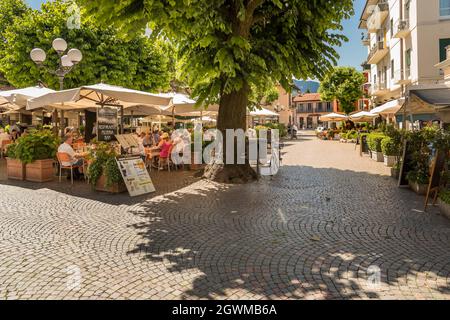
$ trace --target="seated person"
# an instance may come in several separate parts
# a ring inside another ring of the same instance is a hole
[[[152,146],[152,137],[148,131],[144,136],[142,142],[142,143],[144,147],[148,147]]]
[[[164,163],[168,163],[168,162],[170,155],[169,153],[172,146],[172,142],[170,141],[169,134],[167,133],[163,133],[161,137],[161,140],[159,144],[158,143],[158,148],[160,148],[160,156],[159,154],[160,159],[162,166],[164,166]]]
[[[63,167],[64,166],[78,166],[82,167],[84,163],[84,161],[81,154],[76,153],[72,147],[73,137],[69,134],[70,135],[65,135],[63,139],[64,142],[60,145],[58,149],[58,153],[64,153],[68,154],[70,158],[70,162],[62,162]],[[81,175],[82,175],[78,169],[79,168],[74,168],[74,177],[79,179]],[[70,175],[67,177],[70,178]]]

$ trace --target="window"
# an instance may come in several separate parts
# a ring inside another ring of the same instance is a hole
[[[449,46],[450,46],[450,38],[446,38],[448,39],[440,39],[439,45],[440,51],[440,62],[444,61],[447,59],[446,52],[446,47]],[[449,16],[450,18],[450,15]]]
[[[321,102],[320,101],[317,105],[317,112],[323,112],[323,103]]]
[[[327,110],[327,112],[331,112],[332,110],[332,103],[330,102],[326,102]]]
[[[312,112],[313,111],[313,107],[312,103],[308,103],[307,107],[308,109],[307,108],[308,112]]]
[[[439,0],[440,2],[440,17],[449,18],[450,18],[450,0]]]
[[[298,104],[297,108],[297,112],[301,113],[304,112],[304,104]]]
[[[412,49],[408,49],[406,52],[405,60],[406,66],[405,75],[408,79],[410,77],[411,67],[411,57]]]
[[[394,22],[392,18],[390,21],[390,37],[392,40],[394,33]]]
[[[395,75],[395,63],[393,59],[391,61],[391,78],[394,79]]]

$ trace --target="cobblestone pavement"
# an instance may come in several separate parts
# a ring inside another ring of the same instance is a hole
[[[319,140],[304,134],[298,141],[288,142],[285,149],[284,165],[278,176],[245,186],[225,186],[194,179],[190,173],[162,174],[156,180],[172,182],[172,189],[163,187],[159,194],[146,198],[131,199],[127,195],[109,196],[84,190],[85,186],[79,183],[74,187],[56,183],[40,185],[0,181],[0,299],[32,298],[101,299],[359,299],[379,298],[384,299],[450,299],[450,223],[433,208],[423,213],[423,198],[408,190],[398,189],[382,164],[360,157],[353,145]]]

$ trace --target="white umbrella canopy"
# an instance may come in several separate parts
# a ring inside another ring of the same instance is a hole
[[[184,116],[198,115],[205,114],[208,112],[215,112],[217,113],[219,109],[219,105],[199,106],[196,105],[197,101],[184,94],[176,93],[163,93],[159,96],[166,97],[173,99],[171,105],[166,106],[162,106],[163,110],[171,112],[175,115]]]
[[[348,116],[341,114],[335,113],[331,113],[320,117],[319,119],[320,121],[329,122],[333,122],[344,121],[348,119]]]
[[[250,116],[256,117],[259,116],[276,117],[280,116],[279,115],[279,114],[264,108],[260,108],[262,109],[258,109],[249,112]]]
[[[350,115],[350,119],[354,122],[369,122],[378,117],[378,115],[377,114],[373,114],[369,112],[365,111],[363,111]]]
[[[57,92],[51,89],[43,87],[38,86],[36,87],[30,87],[19,89],[4,91],[0,91],[0,104],[8,102],[15,105],[20,106],[26,106],[29,99],[41,97],[47,94]]]
[[[27,109],[32,110],[47,105],[51,105],[55,107],[63,103],[71,106],[75,108],[80,107],[98,107],[102,105],[114,105],[126,107],[136,105],[146,105],[159,106],[170,105],[172,99],[169,97],[164,97],[158,94],[154,94],[146,92],[101,83],[89,86],[83,86],[79,88],[50,93],[40,97],[28,100]],[[85,104],[80,104],[81,100]]]
[[[163,110],[159,107],[157,106],[143,105],[134,105],[130,106],[124,107],[124,115],[133,115],[144,116],[159,115],[163,115],[167,116],[171,115],[171,113],[167,111]]]
[[[390,101],[382,105],[371,110],[372,115],[373,114],[394,114],[400,110],[405,102],[405,98],[399,99],[398,99]]]

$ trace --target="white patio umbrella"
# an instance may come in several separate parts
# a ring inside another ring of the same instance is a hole
[[[163,97],[159,95],[146,92],[101,83],[99,84],[72,89],[49,93],[40,97],[28,100],[27,109],[32,110],[43,106],[50,105],[57,107],[63,103],[76,109],[89,107],[110,106],[123,106],[124,108],[135,105],[145,105],[156,106],[169,105],[172,99],[168,97]],[[85,101],[81,105],[79,101]]]
[[[320,117],[319,120],[325,122],[335,122],[344,121],[348,119],[348,116],[341,114],[335,113],[331,113]]]
[[[253,117],[263,116],[270,117],[277,117],[280,115],[277,113],[264,108],[260,109],[257,109],[249,112],[249,115]]]
[[[373,114],[369,112],[365,111],[363,111],[350,115],[350,120],[352,120],[354,122],[369,122],[378,117],[378,115],[377,114]]]
[[[373,114],[394,114],[400,110],[405,102],[405,101],[404,97],[400,99],[396,99],[388,102],[382,105],[371,110],[372,115]]]
[[[19,89],[3,91],[0,91],[0,104],[7,104],[7,103],[22,107],[26,106],[29,99],[37,98],[45,95],[50,93],[54,93],[55,91],[51,89],[43,87],[38,86],[36,87],[30,87]]]

